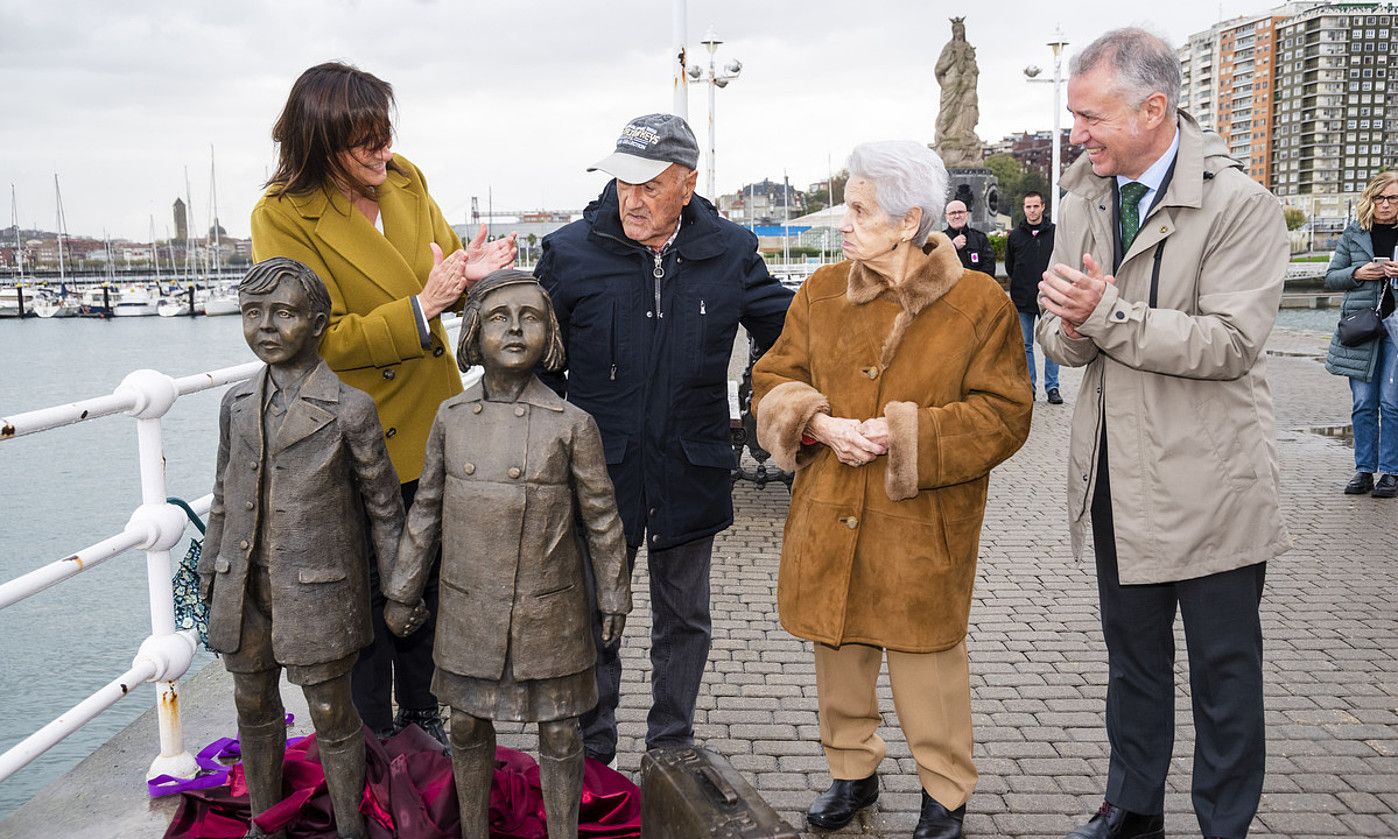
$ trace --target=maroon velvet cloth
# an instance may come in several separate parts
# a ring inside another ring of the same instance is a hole
[[[443,754],[437,742],[413,725],[381,744],[366,730],[367,756],[366,788],[360,805],[371,839],[459,839],[459,814],[450,758]],[[288,747],[284,767],[284,800],[257,817],[257,824],[268,833],[285,828],[289,839],[335,839],[334,822],[314,735]],[[537,763],[525,753],[498,747],[490,801],[490,839],[545,839],[547,833]],[[641,791],[623,775],[589,758],[585,765],[578,835],[590,839],[623,839],[640,836]],[[164,839],[241,839],[248,831],[250,814],[241,762],[231,771],[228,785],[185,792]]]

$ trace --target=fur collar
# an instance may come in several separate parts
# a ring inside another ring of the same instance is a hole
[[[927,258],[909,272],[901,285],[894,287],[884,278],[856,261],[852,263],[847,284],[846,299],[855,306],[865,304],[886,294],[898,302],[902,310],[896,317],[882,348],[880,364],[883,369],[888,367],[907,327],[912,319],[947,293],[959,282],[965,270],[961,263],[949,238],[943,232],[932,232],[922,250]]]
[[[932,232],[922,250],[928,258],[910,272],[899,287],[891,287],[888,281],[859,262],[853,262],[850,271],[846,295],[848,300],[856,306],[867,303],[888,292],[910,316],[915,316],[948,292],[960,280],[964,269],[948,237],[943,232]]]

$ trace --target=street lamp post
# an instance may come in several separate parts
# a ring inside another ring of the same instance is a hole
[[[717,205],[717,195],[715,191],[715,97],[716,89],[726,87],[729,82],[738,77],[742,69],[742,63],[736,59],[728,63],[721,72],[715,66],[715,54],[717,49],[723,42],[718,38],[712,25],[706,32],[701,44],[707,49],[710,57],[707,71],[696,63],[688,68],[689,77],[696,82],[707,81],[709,88],[708,130],[708,156],[707,197]]]
[[[1051,197],[1048,216],[1051,221],[1057,221],[1057,205],[1060,195],[1058,186],[1061,167],[1061,127],[1062,105],[1061,100],[1062,80],[1062,53],[1068,43],[1061,31],[1061,27],[1056,27],[1052,40],[1046,43],[1053,51],[1054,70],[1053,79],[1036,79],[1041,71],[1037,65],[1029,65],[1023,71],[1030,82],[1052,83],[1054,92],[1052,137],[1051,142]]]

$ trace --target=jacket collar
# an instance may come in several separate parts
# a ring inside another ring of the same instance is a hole
[[[284,196],[304,219],[316,220],[315,233],[329,246],[353,264],[362,264],[365,248],[381,251],[385,260],[400,262],[407,276],[412,276],[412,259],[420,238],[418,225],[421,215],[418,211],[422,197],[417,190],[411,189],[412,181],[405,173],[406,161],[394,154],[394,166],[388,169],[387,179],[377,194],[385,233],[382,237],[365,235],[364,226],[373,227],[367,219],[356,213],[349,199],[338,189],[327,183],[306,193]],[[405,289],[391,280],[404,276],[403,270],[386,273],[366,271],[365,276],[392,298],[404,297]]]
[[[535,376],[531,376],[520,396],[516,401],[525,403],[535,407],[544,409],[559,413],[564,412],[564,400]],[[463,403],[481,403],[486,401],[482,382],[479,380],[462,394],[461,399]]]
[[[1177,113],[1180,136],[1180,143],[1173,174],[1162,196],[1158,197],[1151,208],[1149,214],[1163,207],[1201,207],[1203,198],[1203,182],[1228,168],[1241,168],[1241,164],[1229,157],[1221,137],[1213,132],[1205,132],[1191,115],[1180,109]],[[1099,176],[1092,172],[1089,159],[1084,154],[1064,174],[1061,181],[1062,188],[1089,201],[1100,200],[1111,195],[1116,176]]]
[[[680,229],[673,246],[684,258],[692,261],[714,258],[725,251],[719,213],[709,201],[696,193],[682,211]],[[652,253],[649,248],[628,238],[625,234],[620,221],[620,210],[615,178],[604,187],[598,199],[591,203],[583,214],[591,229],[591,235],[602,240],[605,246],[620,252],[639,250]]]
[[[846,292],[847,300],[856,305],[866,304],[885,293],[891,294],[910,316],[915,316],[943,296],[961,279],[964,269],[949,238],[942,232],[932,232],[922,250],[929,258],[911,272],[899,287],[892,289],[886,280],[857,261],[852,262]]]
[[[335,419],[335,414],[318,403],[338,404],[340,396],[340,380],[322,359],[302,383],[296,399],[288,406],[286,415],[271,447],[272,452],[278,452],[309,436]],[[242,384],[234,394],[233,411],[241,415],[245,414],[255,431],[258,451],[263,449],[263,425],[260,414],[270,383],[269,367],[264,366],[252,379]]]

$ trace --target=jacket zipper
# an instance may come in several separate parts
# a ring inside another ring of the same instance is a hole
[[[654,301],[657,320],[664,317],[661,308],[661,280],[665,274],[663,263],[663,253],[654,253],[654,266],[653,270],[654,284]]]
[[[613,299],[613,308],[610,339],[611,359],[609,380],[615,381],[617,377],[619,354],[618,346],[619,342],[619,303]]]

